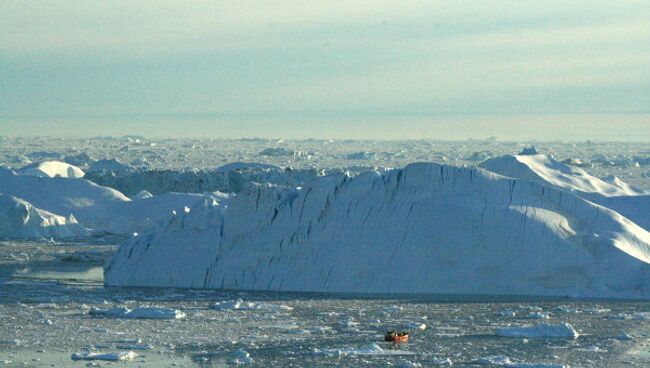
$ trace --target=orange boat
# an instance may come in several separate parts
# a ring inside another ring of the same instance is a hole
[[[393,331],[388,331],[385,336],[384,340],[388,342],[403,343],[408,342],[409,338],[409,336],[408,332],[403,332],[397,333]]]

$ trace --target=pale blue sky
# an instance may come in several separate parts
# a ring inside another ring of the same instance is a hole
[[[616,126],[616,132],[650,140],[650,118],[650,1],[354,1],[348,2],[314,1],[4,1],[0,2],[0,135],[54,134],[79,135],[121,134],[129,132],[152,135],[207,136],[342,137],[348,128],[351,136],[377,138],[432,137],[445,129],[476,134],[478,125],[491,134],[489,121],[516,130],[527,121],[535,122],[537,138],[551,138],[544,133],[546,121],[564,129],[559,135],[570,134],[566,124]]]

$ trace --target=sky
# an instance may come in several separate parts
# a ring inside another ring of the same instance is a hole
[[[650,139],[650,3],[646,1],[500,1],[215,1],[60,1],[0,0],[0,135],[103,135],[138,134],[153,136],[322,138],[478,138],[488,136],[547,139]]]

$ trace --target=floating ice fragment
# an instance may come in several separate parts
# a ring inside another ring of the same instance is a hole
[[[402,368],[415,368],[422,367],[422,364],[418,363],[419,362],[414,362],[407,360],[403,360],[397,363],[397,367]]]
[[[529,314],[527,318],[530,319],[548,319],[550,318],[549,314],[545,312],[544,312],[537,311],[529,313]]]
[[[127,352],[107,353],[86,352],[74,353],[70,356],[72,360],[94,360],[117,361],[126,362],[131,361],[138,357],[136,353],[132,351]]]
[[[384,311],[388,313],[397,313],[402,311],[404,309],[400,306],[395,305],[391,305],[384,308]]]
[[[476,359],[476,364],[483,365],[489,365],[504,366],[512,364],[511,360],[507,356],[501,355],[496,355],[494,356],[482,357],[477,360]]]
[[[517,327],[507,327],[497,328],[496,333],[497,336],[508,337],[517,337],[540,338],[548,337],[557,338],[576,338],[580,335],[576,331],[570,324],[566,323],[554,324],[556,325],[542,323],[542,324]]]
[[[441,366],[451,366],[453,363],[450,358],[437,358],[432,361],[433,366],[434,365]]]
[[[255,310],[278,311],[288,311],[293,310],[293,308],[285,305],[279,304],[279,305],[267,303],[257,302],[245,302],[241,299],[236,299],[238,300],[233,300],[217,302],[211,308],[223,311],[234,310]]]
[[[364,356],[374,356],[397,355],[416,355],[415,353],[408,351],[401,350],[385,349],[381,348],[378,344],[374,343],[357,349],[353,348],[341,349],[314,349],[314,355],[337,356],[357,355]]]
[[[408,322],[407,324],[406,322],[406,327],[410,329],[426,330],[427,326],[426,324],[417,322]]]
[[[631,340],[635,338],[633,337],[624,331],[621,331],[621,332],[616,338],[620,340]]]
[[[181,311],[169,308],[155,307],[138,307],[131,309],[124,307],[120,307],[116,308],[102,309],[95,308],[91,308],[88,315],[105,317],[120,318],[151,319],[181,319],[186,317],[185,313]]]
[[[246,351],[242,349],[238,349],[233,353],[234,357],[233,362],[235,364],[250,364],[254,363],[254,361],[250,356],[250,354]]]

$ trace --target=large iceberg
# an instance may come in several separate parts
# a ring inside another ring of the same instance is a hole
[[[23,200],[11,196],[0,194],[0,238],[5,239],[23,239],[27,240],[40,239],[48,239],[52,238],[57,239],[86,237],[90,235],[90,231],[79,224],[73,216],[66,218],[35,207]]]
[[[538,182],[505,177],[477,168],[464,168],[428,163],[417,163],[383,173],[367,172],[352,178],[343,174],[323,175],[294,188],[258,185],[232,197],[203,202],[188,213],[179,213],[156,231],[138,236],[123,245],[105,267],[105,282],[109,285],[162,286],[227,289],[406,294],[462,293],[467,294],[552,295],[590,297],[650,297],[650,234],[619,214],[566,191]]]
[[[646,229],[650,231],[650,192],[643,189],[633,187],[616,177],[609,177],[604,180],[591,175],[581,168],[564,164],[547,155],[539,154],[535,149],[528,149],[517,155],[507,155],[487,160],[479,165],[480,167],[505,176],[533,181],[578,195],[593,202],[614,210]]]
[[[0,193],[15,197],[22,203],[33,205],[42,217],[57,220],[49,220],[48,224],[64,224],[58,215],[74,218],[84,227],[95,230],[95,234],[107,233],[122,235],[129,235],[135,232],[143,232],[154,228],[172,216],[174,211],[179,212],[192,208],[195,203],[206,201],[220,194],[167,193],[149,198],[133,201],[117,190],[99,185],[84,179],[56,177],[37,177],[29,175],[21,175],[9,169],[0,167]],[[3,232],[7,238],[35,238],[31,236],[21,236],[24,226],[19,229]],[[58,239],[62,233],[51,235]],[[37,217],[31,216],[33,224]],[[73,234],[80,235],[79,231],[75,230]],[[79,226],[75,221],[72,225]],[[44,232],[44,236],[50,233]]]
[[[56,161],[45,161],[28,165],[17,170],[17,172],[24,175],[28,175],[40,177],[46,177],[81,178],[86,174],[80,168],[67,163]]]

